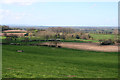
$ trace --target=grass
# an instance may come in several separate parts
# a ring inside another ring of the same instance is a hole
[[[7,37],[0,36],[0,39],[5,39]]]
[[[97,40],[102,39],[114,39],[115,37],[115,35],[113,34],[90,34],[93,38],[93,39]]]
[[[61,40],[61,42],[73,42],[82,43],[86,43],[86,41],[78,40]]]
[[[113,34],[90,34],[93,38],[93,40],[89,40],[81,39],[73,39],[67,40],[63,40],[63,42],[77,42],[81,43],[90,41],[94,43],[95,42],[100,42],[97,40],[104,39],[110,39],[114,40],[116,36]]]
[[[25,37],[21,37],[17,38],[16,42],[15,40],[7,41],[6,41],[4,37],[2,40],[3,43],[9,42],[10,43],[14,43],[27,44],[32,44],[37,43],[46,42],[48,41],[38,41],[26,42],[22,42],[20,41],[25,39]],[[30,38],[30,40],[34,40],[35,39],[36,40],[38,38]]]
[[[96,40],[91,40],[79,39],[74,39],[78,41],[89,42],[89,41],[92,42],[99,42]]]
[[[60,40],[63,42],[72,42],[83,43],[94,42],[92,43],[97,42],[99,41],[97,40],[92,40],[80,39],[68,39],[64,40]]]
[[[21,46],[7,45],[3,45],[2,49],[3,53],[2,56],[3,62],[3,70],[2,68],[3,73],[3,75],[2,73],[3,78],[116,78],[118,75],[118,53],[109,52],[104,52],[86,51],[78,50],[62,48],[57,48],[38,46]],[[24,50],[24,52],[20,53],[16,52],[16,50]]]

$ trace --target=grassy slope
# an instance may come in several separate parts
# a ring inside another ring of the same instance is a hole
[[[69,77],[69,75],[75,75],[76,77],[83,78],[98,78],[103,77],[101,78],[107,77],[112,78],[117,77],[118,72],[117,68],[117,64],[118,60],[117,53],[112,53],[98,52],[88,51],[76,50],[61,48],[42,47],[34,46],[17,46],[7,45],[3,45],[3,78],[9,78],[7,77],[14,78],[22,78],[48,78],[53,77],[57,78],[64,77]],[[25,51],[23,53],[19,53],[15,51],[21,49]]]

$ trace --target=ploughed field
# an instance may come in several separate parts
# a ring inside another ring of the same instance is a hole
[[[64,48],[60,48],[41,46],[25,46],[7,45],[3,45],[2,50],[2,61],[3,59],[2,65],[3,63],[2,72],[3,70],[2,74],[3,78],[116,78],[118,75],[118,53],[116,52],[103,52],[87,51],[71,49]],[[17,52],[17,50],[22,50],[25,52]]]
[[[95,51],[109,52],[118,52],[119,51],[118,47],[120,46],[116,45],[101,45],[98,43],[81,43],[67,42],[62,42],[56,45],[66,48],[77,49],[82,50]],[[42,44],[51,45],[51,43],[50,42],[46,42]]]

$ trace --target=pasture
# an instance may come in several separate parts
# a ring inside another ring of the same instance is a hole
[[[118,76],[118,53],[116,52],[102,52],[88,51],[78,50],[63,48],[59,48],[40,46],[23,46],[7,45],[3,45],[2,50],[3,67],[2,69],[3,73],[2,74],[3,78],[117,78]],[[24,52],[18,53],[17,50],[24,50]]]
[[[93,39],[97,40],[104,39],[112,39],[113,40],[116,36],[113,34],[90,34],[93,38]]]

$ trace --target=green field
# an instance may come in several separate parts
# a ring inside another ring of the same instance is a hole
[[[2,74],[3,78],[74,78],[72,77],[77,78],[117,78],[118,76],[118,53],[106,52],[99,52],[89,51],[77,50],[62,48],[45,47],[41,46],[23,46],[7,45],[3,45],[2,49],[3,53],[2,52],[3,66],[3,72]],[[22,53],[16,52],[16,50],[25,50]]]
[[[102,39],[114,39],[115,37],[115,35],[113,34],[90,34],[93,38],[93,39],[97,40]]]

